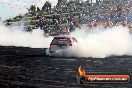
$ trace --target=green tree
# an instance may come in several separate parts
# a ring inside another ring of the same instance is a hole
[[[47,12],[51,10],[51,3],[48,1],[47,0],[42,8],[42,10],[47,11]]]
[[[40,11],[40,9],[41,8],[37,7],[37,11]]]
[[[59,5],[60,4],[64,4],[68,2],[67,0],[58,0]]]
[[[70,4],[76,3],[76,1],[75,0],[71,0],[67,3]]]
[[[29,9],[27,10],[30,12],[35,12],[36,10],[36,5],[31,5]]]
[[[22,18],[22,16],[20,15],[17,17]]]

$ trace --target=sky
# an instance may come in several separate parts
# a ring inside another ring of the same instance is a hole
[[[50,1],[52,5],[53,6],[57,4],[58,0],[0,0],[0,19],[1,17],[3,21],[4,20],[11,17],[11,18],[21,14],[24,14],[29,11],[28,10],[27,8],[28,8],[32,5],[37,5],[35,6],[40,7],[40,10],[46,1]],[[97,2],[95,1],[97,0],[93,0],[93,3]],[[85,1],[87,0],[82,0]]]
[[[28,10],[27,8],[28,8],[32,5],[36,5],[36,6],[41,8],[44,4],[46,2],[44,1],[49,1],[53,4],[51,5],[56,5],[56,4],[58,0],[4,0],[0,0],[0,16],[2,19],[3,20],[11,17],[15,17],[16,15],[23,14],[29,11]]]

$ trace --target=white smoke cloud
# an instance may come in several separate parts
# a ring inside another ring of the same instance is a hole
[[[71,47],[65,50],[63,50],[57,51],[57,56],[76,57],[85,57],[102,58],[107,57],[113,55],[119,56],[124,55],[132,55],[132,37],[130,33],[129,32],[127,27],[117,26],[114,27],[105,29],[105,28],[102,27],[93,29],[95,30],[89,33],[88,31],[83,29],[81,30],[77,30],[74,32],[70,34],[72,36],[76,38],[78,42]],[[19,46],[35,48],[49,48],[49,46],[53,38],[54,37],[44,37],[43,31],[38,29],[33,29],[35,30],[31,33],[23,32],[19,30],[14,29],[10,29],[4,26],[0,26],[0,45],[5,46]]]
[[[123,27],[122,26],[118,27],[114,27],[106,29],[102,28],[100,28],[104,30],[99,30],[99,31],[97,30],[89,33],[85,30],[78,30],[72,33],[71,35],[75,37],[78,41],[78,43],[72,47],[67,50],[68,56],[81,57],[95,57],[100,58],[107,57],[113,55],[118,55],[116,56],[125,55],[132,55],[132,39],[131,39],[132,37],[129,32],[127,27]],[[96,29],[98,29],[97,27]]]
[[[49,47],[50,42],[52,41],[52,37],[44,37],[44,33],[43,31],[38,29],[33,29],[35,30],[31,33],[26,32],[18,30],[15,30],[7,28],[6,27],[1,25],[0,28],[0,45],[5,46],[21,46],[25,47],[38,48],[45,48]]]

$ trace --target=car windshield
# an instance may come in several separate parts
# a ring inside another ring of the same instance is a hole
[[[67,38],[54,38],[52,41],[51,45],[68,45],[69,44]]]

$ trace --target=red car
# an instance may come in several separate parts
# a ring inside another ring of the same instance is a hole
[[[50,46],[49,50],[48,51],[48,55],[50,56],[54,56],[54,54],[55,54],[57,50],[61,50],[66,49],[72,46],[74,42],[75,43],[78,41],[73,37],[65,35],[67,36],[62,35],[64,36],[58,36],[54,37],[54,38],[51,43]]]

